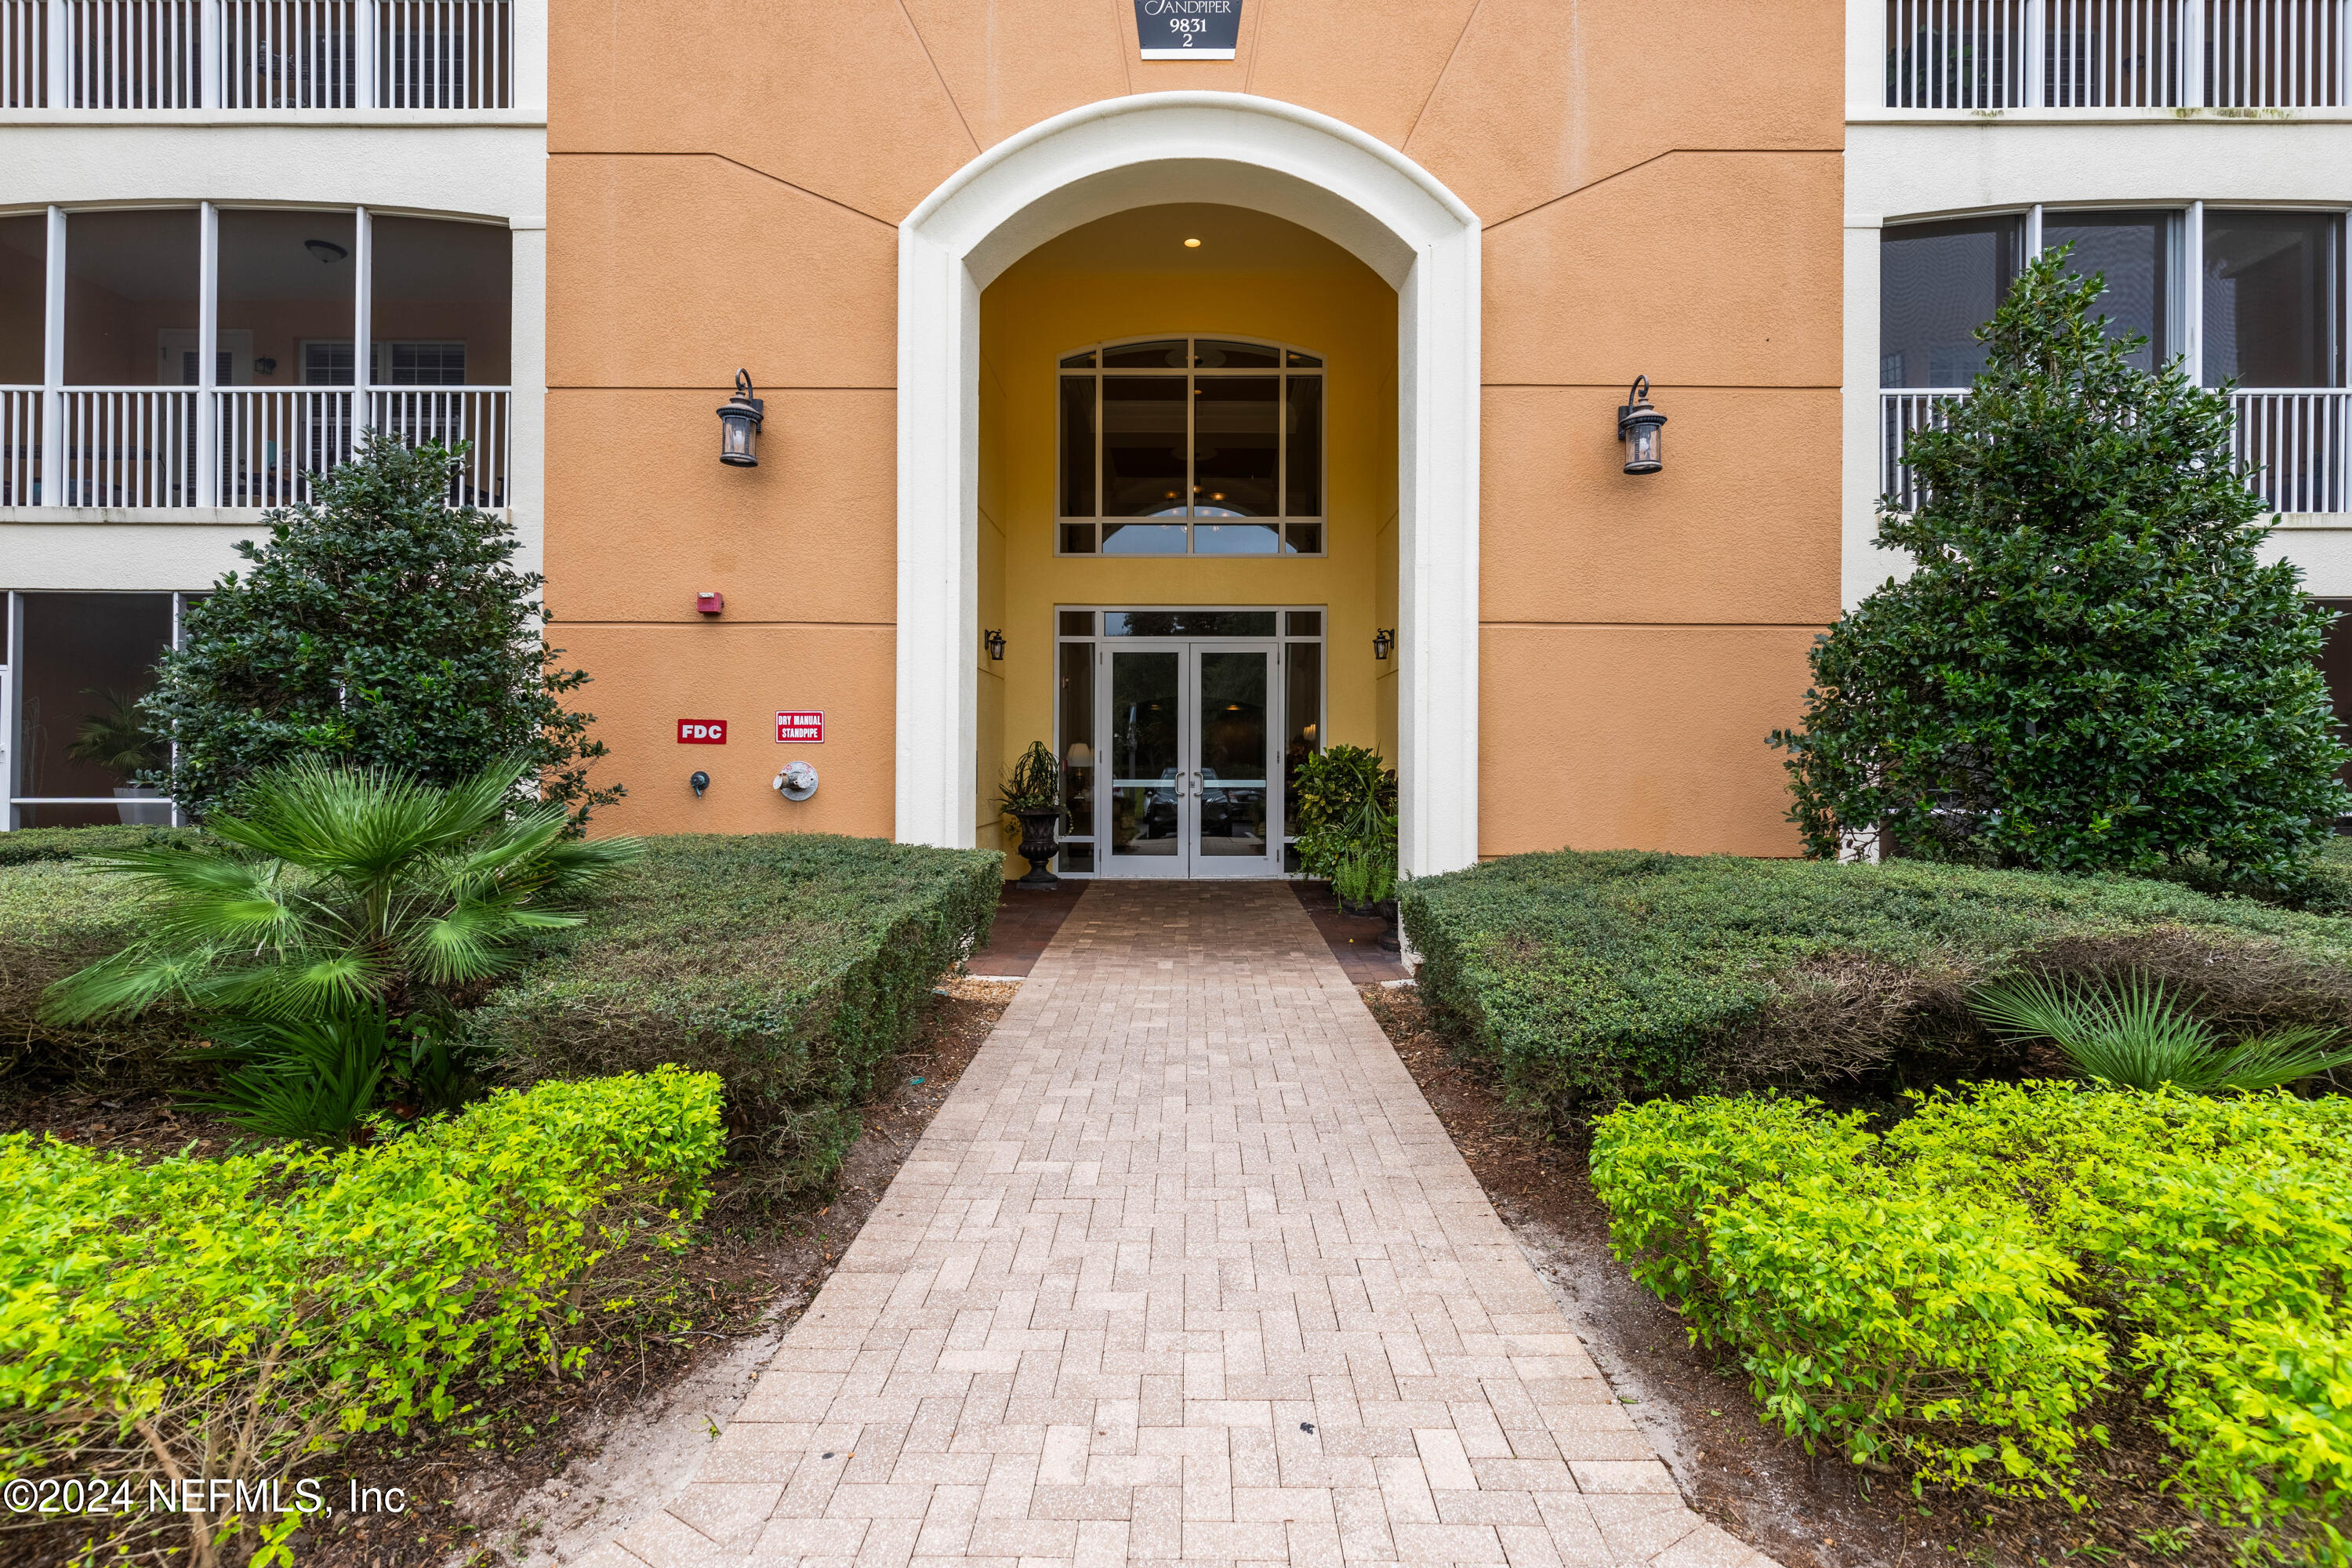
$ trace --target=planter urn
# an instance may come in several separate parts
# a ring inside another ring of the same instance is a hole
[[[1050,869],[1050,863],[1058,849],[1056,832],[1062,814],[1059,806],[1017,808],[1009,813],[1022,823],[1022,836],[1018,852],[1030,863],[1030,869],[1015,885],[1032,890],[1049,890],[1058,888],[1059,878]]]

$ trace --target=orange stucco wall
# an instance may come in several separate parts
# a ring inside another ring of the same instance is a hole
[[[1051,114],[1109,96],[1186,87],[1259,93],[1328,113],[1405,151],[1465,199],[1485,223],[1481,852],[1573,845],[1793,853],[1780,773],[1763,734],[1798,714],[1810,634],[1837,613],[1843,8],[1825,0],[1717,0],[1661,31],[1655,7],[1632,0],[1434,0],[1370,6],[1330,0],[1247,0],[1234,61],[1139,62],[1127,0],[834,0],[823,6],[556,5],[551,33],[547,561],[560,642],[597,678],[587,696],[631,799],[602,822],[614,830],[892,830],[895,225],[977,152]],[[766,784],[788,754],[763,732],[779,706],[827,707],[818,800],[789,807]],[[1635,374],[1648,374],[1668,418],[1665,472],[1640,480],[1618,473],[1612,410]],[[760,469],[721,468],[712,410],[741,364],[769,401]],[[1394,624],[1393,519],[1381,524],[1369,621]],[[1022,722],[1023,700],[982,680],[982,742]],[[739,732],[726,748],[676,745],[673,720],[724,716]],[[1393,698],[1375,690],[1374,732],[1393,746]],[[728,595],[719,624],[693,613],[698,588]],[[684,780],[698,765],[718,782],[698,803]]]

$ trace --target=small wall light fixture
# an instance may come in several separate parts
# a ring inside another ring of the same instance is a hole
[[[346,247],[332,241],[320,238],[311,238],[304,242],[305,249],[322,264],[330,265],[346,258],[350,253]]]
[[[1376,631],[1373,643],[1376,660],[1387,661],[1396,643],[1395,628],[1381,628]]]
[[[729,466],[757,467],[756,448],[759,432],[763,420],[763,401],[754,395],[754,389],[747,370],[739,369],[733,396],[717,410],[722,425],[721,462]]]
[[[717,591],[699,591],[697,595],[696,609],[698,614],[714,616],[722,614],[724,607],[723,593]]]
[[[1662,469],[1662,427],[1667,417],[1657,412],[1649,400],[1650,385],[1645,375],[1638,375],[1629,391],[1628,403],[1618,409],[1618,434],[1623,447],[1625,475],[1653,474]]]
[[[710,784],[710,778],[707,772],[697,771],[690,775],[689,784],[694,794],[698,799]]]
[[[1002,631],[997,629],[984,631],[983,641],[992,661],[1003,661],[1005,653],[1006,640]]]
[[[1187,237],[1183,242],[1185,248],[1200,248],[1202,241],[1197,237]]]

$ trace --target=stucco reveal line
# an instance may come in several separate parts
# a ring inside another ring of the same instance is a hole
[[[1541,212],[1549,206],[1591,191],[1661,161],[1676,156],[1726,156],[1743,155],[1843,157],[1840,149],[1794,148],[1706,147],[1702,148],[1669,148],[1643,160],[1573,188],[1521,211],[1485,224],[1485,232],[1490,233],[1521,218]]]
[[[1422,104],[1416,108],[1413,119],[1400,144],[1401,149],[1410,153],[1412,142],[1428,106],[1441,90],[1461,46],[1483,8],[1484,0],[1476,0],[1467,16]]]
[[[956,114],[971,145],[976,153],[981,149],[981,144],[969,121],[961,104],[931,51],[921,29],[908,12],[903,0],[899,0],[898,9],[926,61],[930,67],[944,96]]]
[[[708,159],[723,162],[844,211],[868,219],[896,232],[898,223],[718,152],[662,152],[629,150],[566,149],[561,153],[551,153],[550,157],[680,159]]]

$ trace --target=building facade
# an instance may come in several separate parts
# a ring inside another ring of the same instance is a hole
[[[1559,845],[1793,854],[1772,730],[1800,712],[1811,637],[1891,570],[1869,547],[1877,497],[1904,489],[1899,437],[1967,385],[1973,328],[2030,248],[2065,241],[2109,273],[2113,312],[2239,394],[2242,444],[2317,595],[2347,595],[2342,224],[2352,196],[2344,0],[1906,0],[1721,5],[1666,35],[1630,3],[1225,0],[605,6],[237,0],[0,0],[2,111],[0,394],[0,584],[8,587],[13,824],[136,814],[72,736],[132,689],[176,603],[233,563],[229,546],[364,426],[475,438],[476,501],[512,508],[627,799],[597,819],[608,831],[824,831],[1006,847],[994,802],[1003,771],[1034,742],[1064,765],[1066,874],[1197,877],[1281,875],[1287,774],[1325,744],[1373,746],[1399,768],[1407,870]],[[1667,422],[1660,470],[1628,474],[1617,416],[1639,377]],[[722,463],[717,410],[741,375],[761,405],[755,467]]]

